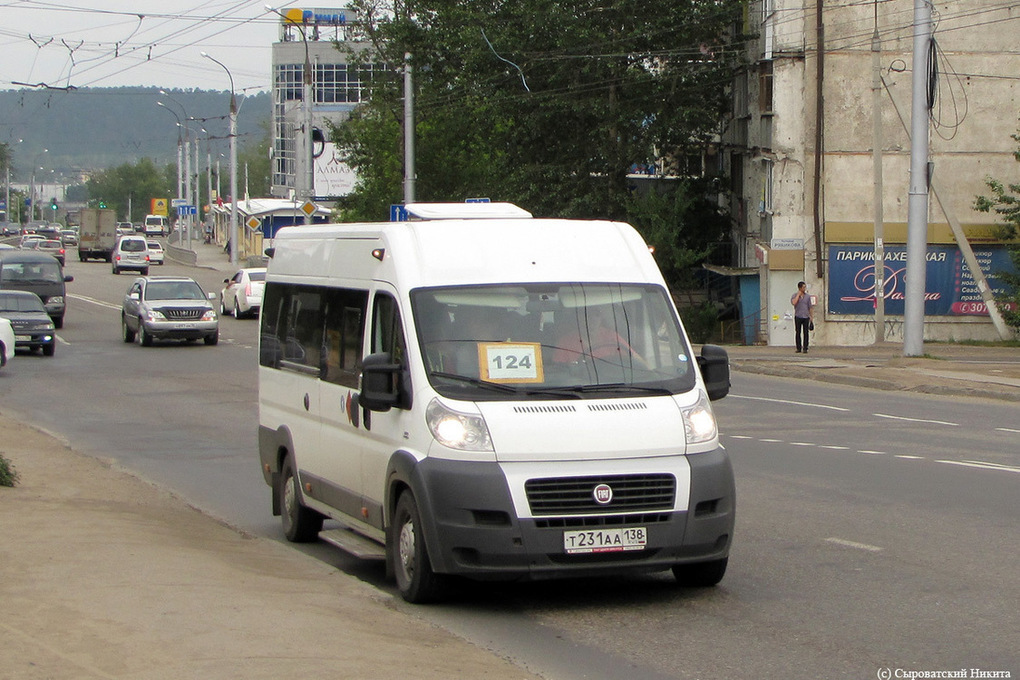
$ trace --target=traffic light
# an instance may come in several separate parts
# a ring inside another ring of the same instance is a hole
[[[58,209],[58,205],[57,200],[54,196],[54,198],[51,198],[50,207],[53,211],[57,211]]]
[[[105,201],[101,200],[99,202],[99,208],[104,209],[107,207]]]

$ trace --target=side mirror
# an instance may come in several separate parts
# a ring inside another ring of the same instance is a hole
[[[211,293],[207,293],[207,299],[211,301],[215,301],[217,298],[217,294],[215,293],[209,292]]]
[[[381,353],[367,356],[363,359],[361,382],[361,392],[358,399],[359,405],[371,411],[385,412],[398,405],[400,401],[400,377],[403,367],[397,363],[393,363],[391,357],[387,354]]]
[[[141,295],[137,292],[132,292],[130,293],[129,294],[129,298],[133,300],[139,300]]]
[[[65,275],[64,278],[64,282],[72,282],[75,280],[74,279],[73,275]]]
[[[730,374],[728,362],[728,354],[724,348],[714,345],[703,345],[701,355],[696,358],[703,377],[710,400],[714,401],[723,398],[728,394],[730,386]]]

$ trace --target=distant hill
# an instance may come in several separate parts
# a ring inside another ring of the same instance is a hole
[[[169,97],[159,94],[159,88],[122,87],[118,88],[83,88],[71,91],[51,90],[0,91],[0,142],[9,143],[13,157],[12,182],[28,176],[34,160],[46,170],[55,170],[58,176],[77,171],[108,168],[150,157],[160,166],[176,161],[178,130],[175,116],[156,103],[162,101],[183,120],[189,117],[188,126],[203,140],[212,136],[212,155],[215,160],[222,153],[226,163],[229,102],[230,95],[227,91],[168,90]],[[262,92],[239,98],[238,131],[240,145],[264,139],[269,127],[272,108],[270,92]],[[204,140],[199,150],[204,164],[206,153]]]

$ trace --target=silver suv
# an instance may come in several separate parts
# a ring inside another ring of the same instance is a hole
[[[215,293],[206,294],[195,280],[187,277],[162,276],[136,278],[126,293],[122,307],[122,335],[125,343],[134,342],[136,334],[142,346],[151,346],[154,340],[168,339],[194,341],[200,338],[208,345],[216,345],[218,341],[218,317],[209,301],[216,298]]]

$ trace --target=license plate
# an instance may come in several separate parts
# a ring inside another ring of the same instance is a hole
[[[15,341],[18,342],[30,341],[33,338],[29,335],[16,335],[15,337]]]
[[[569,554],[613,552],[641,550],[647,546],[647,530],[643,527],[590,530],[565,531],[563,535],[564,551]]]

